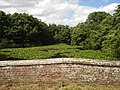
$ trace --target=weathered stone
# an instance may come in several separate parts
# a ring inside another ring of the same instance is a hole
[[[120,61],[111,61],[99,60],[85,59],[67,58],[56,58],[58,59],[53,59],[35,60],[30,60],[12,61],[0,61],[0,83],[9,82],[35,82],[37,81],[50,83],[53,82],[79,82],[77,83],[82,82],[98,83],[105,84],[120,84]]]

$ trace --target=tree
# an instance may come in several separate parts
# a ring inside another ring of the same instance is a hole
[[[53,40],[54,42],[53,37],[50,31],[49,32],[49,27],[46,23],[39,21],[39,29],[41,32],[40,37],[41,35],[41,39],[42,45],[48,45],[53,44]]]
[[[90,13],[88,16],[87,20],[85,20],[89,23],[93,23],[100,24],[106,17],[110,15],[111,14],[109,14],[105,12],[92,12],[94,13]]]
[[[89,30],[88,43],[88,45],[89,49],[100,50],[102,47],[103,35],[104,37],[103,33],[104,29],[103,31],[101,24],[103,20],[110,16],[111,16],[111,15],[105,12],[94,12],[88,15],[88,19],[85,21],[87,22],[89,27],[88,26]]]
[[[102,48],[104,52],[108,54],[110,56],[112,56],[118,58],[120,57],[119,54],[120,56],[120,38],[119,34],[120,36],[120,31],[111,30],[106,36],[106,40],[104,40],[102,44],[103,46],[103,48]]]
[[[88,29],[87,28],[86,29],[87,25],[86,23],[81,23],[76,26],[77,27],[72,28],[71,33],[71,45],[77,45],[84,46],[84,48],[88,48],[86,46],[86,42],[88,33]]]
[[[113,17],[112,15],[109,19],[108,17],[105,21],[104,19],[104,23],[103,21],[104,25],[109,31],[106,35],[105,39],[102,44],[103,47],[102,50],[109,55],[115,57],[116,58],[120,58],[120,35],[119,37],[120,33],[120,5],[118,5],[117,10],[116,8],[114,15],[113,13]]]
[[[9,42],[12,42],[10,41],[6,38],[8,30],[10,30],[11,24],[10,20],[11,22],[10,14],[7,15],[5,12],[1,11],[0,12],[0,48],[4,48],[11,45],[8,45]]]
[[[39,19],[32,17],[34,16],[29,15],[25,13],[21,14],[17,13],[15,13],[11,16],[11,20],[12,26],[8,33],[9,34],[8,37],[11,41],[12,39],[16,45],[16,47],[24,47],[31,46],[42,45],[41,36],[41,34],[43,30],[43,26],[41,26],[41,23],[43,22],[39,21],[37,20]]]
[[[62,25],[58,25],[58,26],[54,24],[50,25],[49,26],[49,30],[51,33],[54,39],[54,42],[57,43],[63,43],[70,44],[71,39],[70,36],[70,30],[69,26]]]

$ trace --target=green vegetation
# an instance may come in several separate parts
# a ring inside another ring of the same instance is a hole
[[[81,50],[84,48],[80,46],[72,46],[64,44],[58,44],[58,45],[42,46],[38,47],[22,48],[18,48],[2,49],[0,50],[0,54],[4,55],[5,56],[7,57],[0,57],[1,60],[8,60],[12,59],[12,60],[16,59],[14,60],[19,59],[17,60],[22,59],[39,59],[54,58],[64,58],[64,57],[68,58],[72,57],[70,58],[84,58],[99,59],[110,59],[108,60],[112,59],[110,60],[114,59],[113,60],[117,59],[109,56],[106,56],[106,54],[99,50]]]
[[[10,84],[0,85],[0,90],[120,90],[120,86],[118,85],[107,85],[93,84],[82,83],[78,84],[72,83],[64,85],[62,84],[56,84],[52,85],[54,84],[49,84],[35,83],[26,83],[28,84],[24,83],[18,83],[14,84],[16,83],[12,83]]]
[[[118,5],[113,15],[108,14],[110,13],[102,12],[94,12],[89,14],[87,20],[84,22],[77,25],[73,27],[68,27],[70,26],[52,24],[48,25],[40,20],[39,20],[31,15],[25,14],[27,13],[22,13],[6,14],[5,12],[1,11],[0,12],[0,46],[1,52],[5,52],[5,48],[16,48],[14,49],[7,49],[6,53],[1,53],[0,55],[3,59],[6,58],[8,59],[10,56],[10,58],[31,59],[48,58],[59,57],[72,57],[91,58],[106,59],[110,59],[115,58],[120,59],[120,5]],[[61,44],[59,43],[64,43],[70,45],[75,45],[73,46],[68,46],[73,49],[71,49],[65,48],[60,48],[53,45],[56,44]],[[45,47],[27,48],[24,47],[33,47],[35,46],[45,46]],[[45,51],[44,49],[46,48],[50,48],[52,50]],[[76,48],[81,46],[83,50],[80,50]],[[54,46],[46,46],[44,45],[52,45]],[[55,50],[56,48],[60,50]],[[26,49],[23,49],[21,48],[25,48]]]

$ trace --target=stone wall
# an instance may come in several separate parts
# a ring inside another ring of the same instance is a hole
[[[110,84],[120,84],[120,61],[111,61],[97,60],[85,59],[67,58],[58,58],[56,59],[34,60],[30,60],[12,61],[0,61],[0,83],[11,82],[44,82],[48,83],[65,82],[75,82],[79,83],[83,82],[87,83],[87,82],[91,83]]]

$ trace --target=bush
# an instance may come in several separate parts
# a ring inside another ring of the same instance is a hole
[[[0,43],[0,48],[6,48],[17,47],[17,46],[14,42],[13,40],[8,40],[7,38],[3,38]]]

